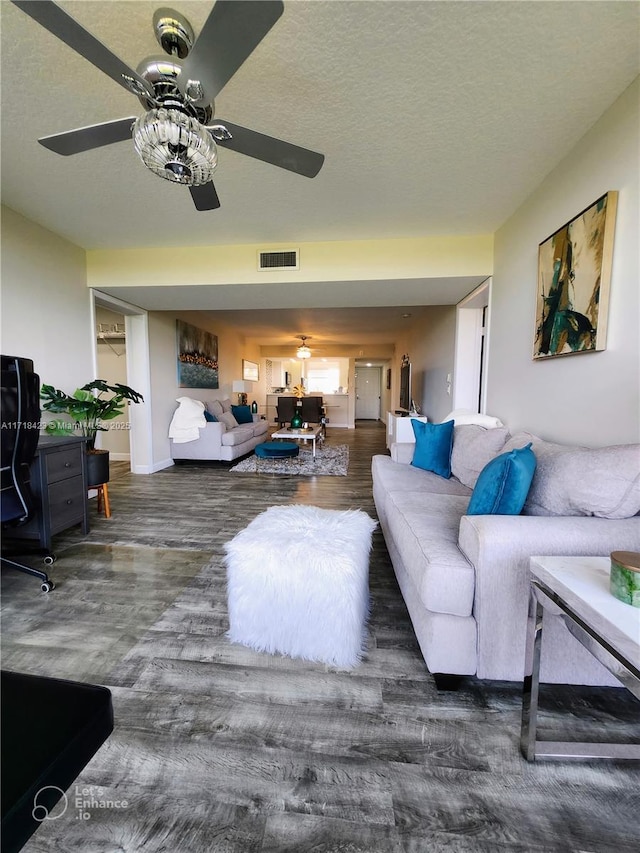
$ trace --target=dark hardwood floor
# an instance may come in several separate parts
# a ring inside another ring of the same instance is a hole
[[[402,853],[533,851],[637,851],[640,837],[639,769],[627,763],[526,763],[519,754],[520,685],[466,679],[457,693],[438,692],[421,658],[380,531],[374,535],[370,580],[373,603],[366,660],[353,671],[336,671],[322,665],[262,654],[228,642],[223,545],[261,511],[274,504],[303,503],[338,509],[360,508],[374,516],[369,462],[373,453],[384,452],[384,426],[363,421],[355,431],[330,430],[328,441],[350,445],[349,476],[309,478],[231,473],[222,465],[180,466],[145,477],[119,472],[110,485],[113,518],[98,517],[92,500],[90,536],[75,529],[56,537],[55,591],[46,596],[34,579],[8,570],[2,577],[3,668],[103,683],[112,689],[116,723],[115,732],[83,772],[76,785],[91,789],[97,804],[78,809],[74,785],[65,814],[45,822],[24,848],[27,853],[57,851],[91,853],[186,851],[193,853]],[[543,689],[541,733],[548,737],[640,739],[637,701],[623,690],[550,687]]]

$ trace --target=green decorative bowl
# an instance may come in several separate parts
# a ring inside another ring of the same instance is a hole
[[[610,590],[614,597],[627,604],[640,608],[640,553],[627,551],[616,551],[611,554]]]

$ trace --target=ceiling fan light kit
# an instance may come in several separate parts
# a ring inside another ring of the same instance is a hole
[[[298,359],[305,360],[311,357],[311,351],[306,344],[306,340],[310,339],[309,336],[302,335],[298,335],[297,338],[301,339],[302,343],[297,349],[296,356]]]
[[[37,141],[49,150],[62,155],[76,154],[133,138],[134,147],[144,164],[156,175],[172,182],[188,186],[197,210],[211,210],[221,206],[212,179],[218,161],[217,144],[242,154],[310,178],[315,177],[323,165],[324,155],[228,122],[214,121],[214,99],[268,33],[283,13],[283,0],[217,0],[197,38],[188,20],[170,8],[159,8],[153,16],[153,25],[157,40],[168,56],[148,57],[133,71],[52,0],[11,0],[26,14],[138,98],[146,112],[138,119],[121,119],[44,137]]]
[[[212,136],[198,121],[179,110],[159,108],[150,110],[135,121],[133,129],[133,141],[135,149],[143,162],[154,174],[171,181],[191,186],[198,186],[208,183],[212,178],[217,165],[217,148]]]

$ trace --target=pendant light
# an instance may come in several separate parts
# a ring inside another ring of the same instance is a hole
[[[310,339],[309,336],[302,335],[298,335],[297,338],[301,339],[302,343],[298,348],[296,353],[296,357],[303,360],[307,359],[311,357],[311,352],[309,348],[306,344],[306,340]]]

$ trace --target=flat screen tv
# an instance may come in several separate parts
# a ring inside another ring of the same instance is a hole
[[[400,393],[399,408],[403,410],[409,411],[411,406],[411,363],[407,361],[401,365],[400,380]]]

